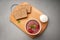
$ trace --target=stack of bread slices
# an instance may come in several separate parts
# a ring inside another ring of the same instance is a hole
[[[31,13],[32,8],[30,4],[26,3],[22,3],[18,5],[14,8],[13,13],[13,17],[14,15],[15,19],[20,19],[28,17],[27,16],[27,14]]]

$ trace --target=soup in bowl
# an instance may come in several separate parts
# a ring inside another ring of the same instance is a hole
[[[30,35],[36,35],[40,33],[41,29],[41,24],[38,20],[34,19],[31,19],[26,22],[26,27],[25,28],[26,32]]]

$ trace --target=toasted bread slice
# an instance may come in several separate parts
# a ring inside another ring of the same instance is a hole
[[[29,5],[25,5],[28,13],[32,13],[31,12],[32,7]]]
[[[31,13],[31,5],[28,5],[30,4],[24,2],[24,3],[19,4],[21,5],[17,5],[13,11],[13,14],[16,19],[21,19],[27,17],[27,13]]]
[[[14,11],[14,14],[13,14],[16,19],[21,19],[27,17],[27,10],[25,8],[21,8],[19,9]]]
[[[27,13],[31,13],[32,7],[31,5],[25,2],[20,4],[22,5],[20,6],[24,6],[27,10]]]

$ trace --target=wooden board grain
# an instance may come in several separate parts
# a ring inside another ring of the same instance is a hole
[[[32,10],[30,14],[28,14],[28,17],[19,21],[21,22],[19,24],[18,21],[14,18],[13,13],[13,11],[10,16],[10,21],[13,23],[20,29],[27,34],[25,30],[25,25],[26,21],[30,19],[30,18],[34,18],[40,21],[39,16],[43,14],[42,12],[38,10],[34,7],[32,5]],[[42,27],[40,34],[43,33],[44,30],[46,29],[48,22],[44,23],[40,22]],[[38,36],[36,35],[34,36],[30,35],[28,35],[32,38],[34,38]]]

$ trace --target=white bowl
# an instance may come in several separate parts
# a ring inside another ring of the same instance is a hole
[[[48,21],[48,17],[45,15],[40,15],[40,21],[44,23]]]

